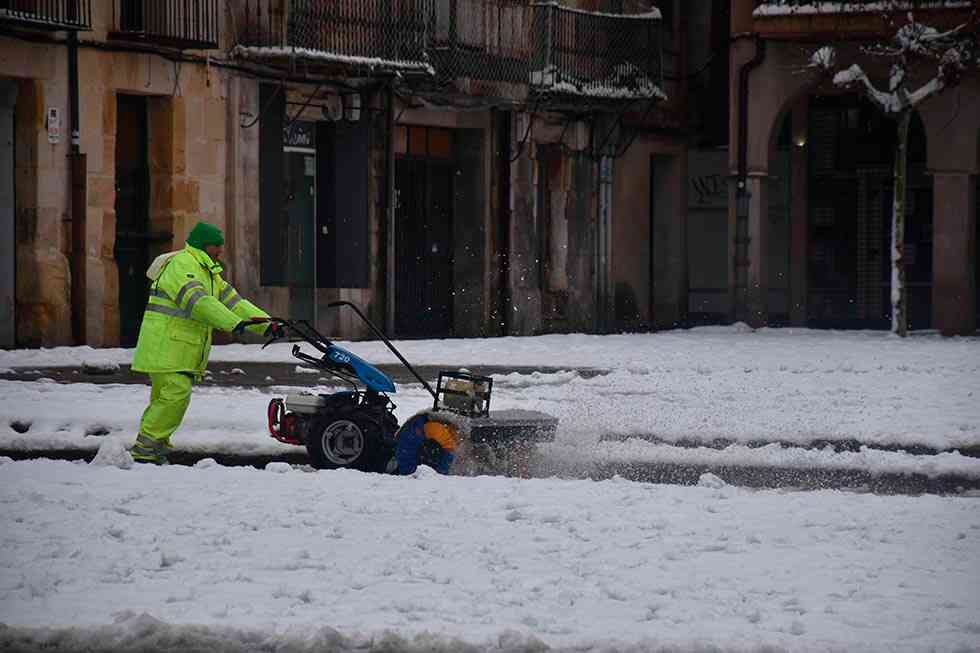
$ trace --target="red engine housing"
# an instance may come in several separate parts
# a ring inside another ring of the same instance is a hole
[[[298,445],[304,445],[300,425],[300,417],[287,411],[283,399],[276,398],[271,400],[268,409],[268,426],[270,434],[274,439],[287,444]]]

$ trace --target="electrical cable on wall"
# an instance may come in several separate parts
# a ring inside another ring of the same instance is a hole
[[[291,119],[284,123],[283,128],[284,132],[288,130],[299,118],[308,107],[313,98],[318,94],[323,83],[317,85],[311,94],[307,98],[301,107],[294,115]]]
[[[280,92],[283,92],[285,87],[285,82],[281,82],[277,87],[275,92],[267,99],[265,107],[260,107],[259,113],[248,123],[240,123],[240,127],[244,129],[248,129],[253,127],[260,121],[261,117],[267,113],[272,104],[278,96]]]
[[[523,151],[531,132],[535,116],[533,112],[528,112],[528,125],[521,140],[519,141],[516,154],[508,160],[508,163],[514,163],[523,155]]]

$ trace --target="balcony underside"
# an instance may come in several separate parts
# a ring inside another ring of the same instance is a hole
[[[185,38],[138,31],[113,31],[108,34],[108,38],[115,41],[136,42],[163,46],[182,50],[189,49],[205,50],[210,49],[216,49],[219,44],[215,41],[201,40],[190,38]]]

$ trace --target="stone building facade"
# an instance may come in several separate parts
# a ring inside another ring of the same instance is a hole
[[[858,57],[860,45],[888,39],[897,28],[882,18],[880,3],[805,3],[792,0],[732,0],[730,91],[732,111],[730,124],[728,228],[727,305],[731,317],[754,325],[777,324],[855,328],[888,328],[890,316],[890,262],[888,246],[895,129],[891,121],[881,117],[858,94],[836,88],[820,75],[806,71],[810,54],[823,44],[833,43]],[[980,164],[980,74],[968,73],[959,85],[926,101],[914,115],[910,130],[908,203],[910,214],[906,228],[907,298],[912,329],[937,329],[947,335],[975,333],[978,313],[977,193]],[[977,34],[976,2],[910,2],[891,15],[902,24],[910,8],[919,21],[937,28]],[[748,192],[740,203],[737,183],[743,182]]]
[[[687,3],[632,0],[578,0],[543,6],[521,0],[413,0],[404,14],[381,12],[370,30],[344,33],[344,11],[363,11],[354,0],[327,3],[256,0],[178,2],[59,0],[49,9],[15,1],[0,15],[0,227],[16,235],[2,252],[8,286],[0,286],[0,346],[132,345],[146,299],[145,268],[155,255],[179,247],[196,220],[210,221],[227,231],[227,275],[241,292],[277,315],[310,319],[331,336],[357,338],[371,335],[350,313],[327,305],[351,300],[394,336],[463,336],[639,329],[683,323],[687,309],[685,222],[687,189],[686,84]],[[562,45],[557,26],[561,21],[579,40]]]

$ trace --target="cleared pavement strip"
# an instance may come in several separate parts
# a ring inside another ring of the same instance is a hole
[[[208,367],[209,375],[202,381],[202,385],[253,387],[322,385],[321,377],[342,384],[325,372],[294,363],[239,363],[211,362]],[[0,379],[16,381],[35,381],[41,378],[48,378],[60,383],[129,384],[149,384],[149,376],[131,371],[128,366],[122,365],[107,369],[86,369],[80,366],[64,367],[22,367],[0,372]],[[607,374],[608,370],[586,368],[523,366],[477,366],[460,366],[477,375],[529,374],[537,372],[545,374],[573,370],[585,379]],[[375,366],[399,384],[418,384],[417,380],[400,364],[381,364]],[[421,365],[415,367],[419,374],[433,384],[441,371],[461,368],[449,366]]]
[[[697,485],[702,474],[714,474],[730,485],[760,489],[815,490],[829,489],[880,494],[920,494],[977,495],[980,491],[980,479],[954,476],[930,476],[914,473],[874,473],[850,469],[817,469],[730,465],[709,465],[644,462],[613,462],[561,464],[553,467],[539,459],[532,468],[532,476],[538,478],[552,477],[601,480],[617,477],[633,481],[663,484]],[[285,462],[292,465],[309,466],[305,452],[298,448],[296,453],[273,455],[248,455],[201,452],[173,451],[170,456],[172,464],[192,466],[208,457],[225,466],[252,466],[260,469],[272,462]],[[91,461],[97,452],[91,449],[32,450],[0,450],[0,456],[7,456],[15,460],[50,459]]]

